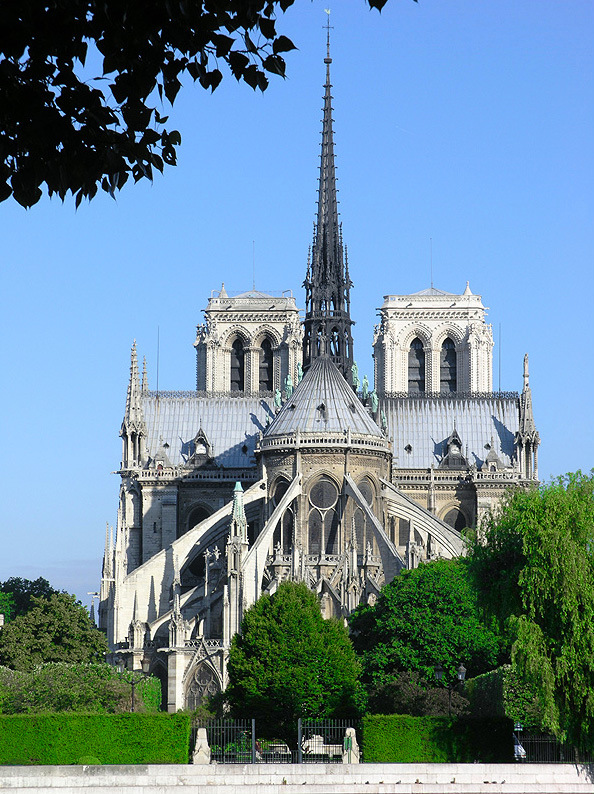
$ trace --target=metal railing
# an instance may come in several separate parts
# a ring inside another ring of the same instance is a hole
[[[298,719],[297,763],[343,763],[343,755],[346,749],[345,742],[347,727],[353,727],[353,721],[341,719]]]
[[[594,762],[594,754],[580,752],[572,745],[560,742],[550,735],[543,735],[525,734],[516,730],[514,736],[515,760],[520,762],[538,764],[589,763]]]
[[[308,719],[298,720],[296,745],[292,747],[281,738],[268,738],[258,737],[255,720],[214,719],[205,721],[201,720],[193,725],[191,733],[191,749],[195,746],[198,728],[205,728],[211,755],[211,763],[237,764],[258,763],[343,763],[343,755],[349,751],[347,729],[354,726],[353,720],[330,720]]]

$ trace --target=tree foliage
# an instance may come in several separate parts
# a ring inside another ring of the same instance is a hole
[[[88,662],[101,660],[108,648],[105,636],[93,626],[86,609],[74,596],[64,593],[54,593],[48,598],[32,598],[32,605],[28,612],[19,616],[6,625],[0,632],[0,663],[15,670],[28,671],[45,662]]]
[[[160,681],[153,677],[139,678],[138,674],[127,671],[119,673],[111,666],[105,663],[74,663],[54,662],[40,665],[29,672],[16,671],[0,666],[0,713],[8,714],[70,711],[89,713],[110,713],[127,712],[131,710],[132,680],[136,681],[134,711],[159,712],[161,697]]]
[[[464,560],[442,560],[423,564],[415,569],[404,571],[383,589],[375,605],[360,606],[353,615],[350,622],[354,645],[363,662],[364,679],[368,685],[378,686],[389,682],[401,672],[417,672],[428,681],[434,680],[434,667],[440,663],[444,669],[444,683],[455,681],[458,665],[462,662],[472,676],[495,668],[504,655],[501,636],[493,626],[480,620],[476,597]]]
[[[142,0],[46,0],[11,0],[0,4],[0,107],[2,111],[0,135],[0,201],[12,196],[26,208],[40,200],[44,183],[50,195],[76,194],[76,207],[83,198],[93,198],[99,186],[113,195],[131,177],[136,181],[152,178],[153,170],[176,164],[176,148],[181,142],[180,133],[166,128],[167,118],[159,113],[164,97],[172,106],[186,74],[212,92],[221,83],[224,68],[254,89],[266,90],[269,74],[284,76],[286,65],[282,54],[295,48],[290,39],[276,30],[276,11],[288,9],[295,0],[158,0],[148,4]],[[368,0],[370,6],[381,8],[387,0]]]
[[[473,548],[471,566],[484,607],[509,629],[513,640],[512,659],[515,668],[535,689],[539,698],[544,726],[560,738],[590,749],[594,748],[594,477],[577,472],[557,479],[539,488],[510,494],[500,512],[491,517],[485,528],[483,541]]]
[[[469,713],[469,702],[462,693],[456,690],[450,691],[445,686],[436,686],[423,679],[418,672],[404,672],[394,674],[389,681],[370,687],[368,702],[368,712],[376,714],[405,714],[413,716],[461,716]]]
[[[24,579],[19,577],[11,577],[5,581],[0,583],[0,599],[2,593],[11,595],[14,603],[14,607],[11,613],[11,619],[24,614],[31,608],[33,598],[48,598],[52,595],[60,592],[51,586],[45,578],[41,577],[35,580]]]
[[[8,622],[14,615],[16,606],[14,596],[10,593],[5,593],[0,590],[0,615],[4,617],[4,622]]]
[[[339,620],[323,620],[317,598],[305,585],[286,582],[280,585],[275,594],[262,596],[245,614],[240,635],[233,637],[228,666],[229,682],[226,695],[234,717],[254,717],[264,725],[272,726],[279,736],[291,734],[299,717],[331,717],[352,716],[357,713],[358,679],[360,668],[345,628]]]

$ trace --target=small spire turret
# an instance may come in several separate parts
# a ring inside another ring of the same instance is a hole
[[[523,390],[519,402],[519,428],[515,440],[520,471],[527,479],[538,479],[538,447],[540,443],[539,433],[536,429],[533,413],[531,390],[529,383],[529,368],[528,353],[524,355],[523,370]]]

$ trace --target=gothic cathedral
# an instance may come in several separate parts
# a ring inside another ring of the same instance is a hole
[[[347,616],[360,602],[372,603],[385,583],[420,562],[464,554],[463,528],[476,526],[510,486],[525,486],[537,480],[538,433],[533,420],[527,356],[522,392],[492,392],[492,334],[481,299],[467,285],[460,295],[431,288],[409,295],[384,295],[374,336],[375,383],[372,391],[354,364],[348,263],[337,209],[330,74],[331,59],[328,46],[317,217],[305,278],[305,318],[301,324],[296,300],[288,289],[281,297],[253,290],[232,296],[223,287],[210,298],[196,336],[197,375],[196,392],[150,391],[145,367],[139,372],[136,345],[132,348],[130,376],[121,435],[123,444],[120,497],[115,539],[107,534],[102,574],[99,624],[107,633],[113,657],[123,655],[130,669],[140,669],[142,658],[150,661],[150,672],[161,679],[168,711],[191,708],[226,686],[226,661],[232,636],[240,630],[242,616],[263,592],[272,593],[283,580],[303,581],[318,594],[324,616]]]

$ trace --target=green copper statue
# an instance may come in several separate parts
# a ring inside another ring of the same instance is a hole
[[[293,391],[293,382],[290,374],[286,376],[284,384],[284,388],[287,400],[291,398]]]
[[[274,403],[275,409],[280,409],[282,405],[282,400],[281,391],[277,388],[275,391],[274,399]]]
[[[387,419],[384,410],[382,409],[380,414],[381,418],[381,427],[382,431],[384,434],[387,432],[387,428],[388,424],[387,423]]]
[[[372,414],[376,414],[378,409],[379,403],[379,399],[374,389],[371,393],[370,397],[371,403],[371,408]]]
[[[301,362],[297,362],[297,385],[299,385],[300,384],[303,377],[303,370]]]
[[[367,376],[368,375],[364,375],[362,383],[362,398],[365,403],[369,394],[369,382]]]
[[[358,374],[358,367],[356,362],[354,362],[351,368],[352,374],[352,385],[357,392],[359,387],[360,382]]]

